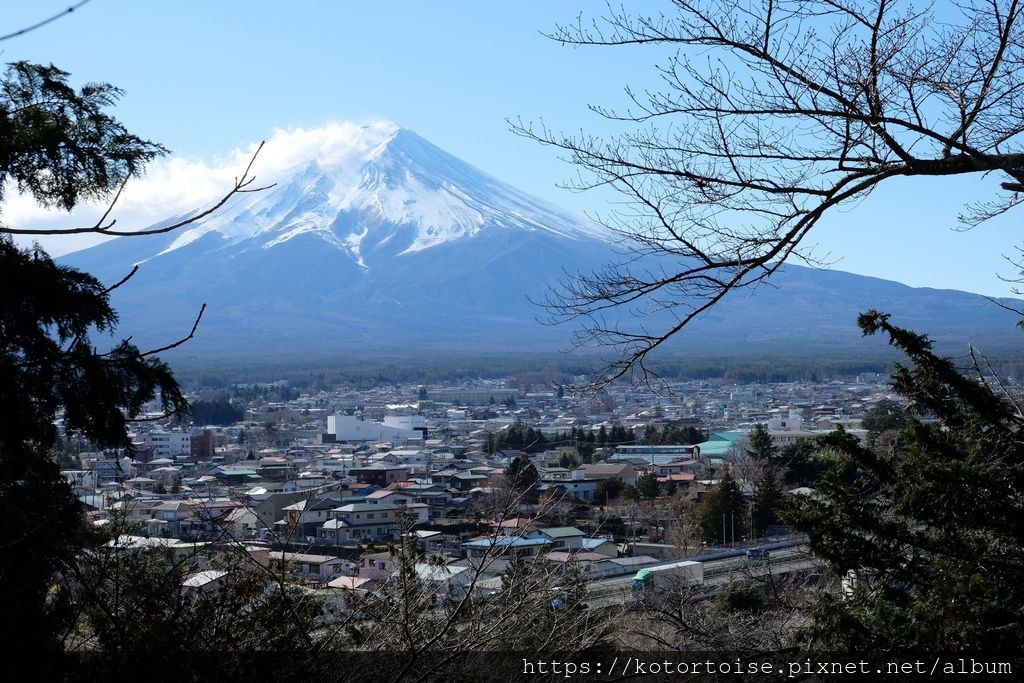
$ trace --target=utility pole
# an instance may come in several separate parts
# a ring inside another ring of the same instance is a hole
[[[636,517],[637,507],[635,503],[631,506],[630,515],[630,521],[632,536],[632,540],[630,552],[630,557],[635,557],[636,529]]]

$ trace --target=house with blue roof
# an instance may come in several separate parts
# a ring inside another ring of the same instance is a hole
[[[526,538],[514,536],[493,536],[473,539],[462,542],[461,547],[470,558],[483,556],[489,554],[493,557],[501,557],[536,556],[551,547],[551,540],[545,537],[532,537]]]

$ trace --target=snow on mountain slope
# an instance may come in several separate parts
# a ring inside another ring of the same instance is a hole
[[[486,229],[511,229],[549,232],[568,239],[591,239],[604,234],[599,226],[589,224],[559,208],[529,196],[437,148],[414,133],[389,123],[361,127],[351,139],[338,141],[319,151],[318,156],[282,174],[273,189],[236,198],[229,206],[180,234],[156,256],[162,256],[182,248],[213,232],[222,238],[221,248],[272,248],[301,235],[311,235],[348,256],[361,267],[367,268],[362,251],[364,244],[388,245],[391,254],[413,253],[477,234]],[[357,214],[358,220],[342,220],[342,214]]]
[[[608,261],[626,258],[602,228],[521,192],[391,123],[361,127],[345,124],[322,136],[323,145],[306,144],[274,168],[287,169],[262,181],[276,181],[272,189],[239,196],[209,218],[177,233],[116,239],[61,259],[113,284],[137,263],[145,264],[130,282],[112,293],[124,331],[144,346],[159,346],[186,333],[200,305],[208,304],[198,335],[180,352],[211,357],[243,354],[362,353],[384,349],[500,350],[555,349],[564,347],[572,328],[540,325],[547,312],[530,302],[544,300],[552,288],[577,272],[593,272]],[[955,344],[969,334],[998,341],[1004,347],[1016,343],[1013,315],[978,296],[961,292],[920,289],[856,275],[786,266],[773,281],[780,287],[736,292],[695,323],[679,341],[719,353],[808,350],[863,349],[865,342],[855,324],[857,314],[874,306],[893,314],[894,320]],[[629,311],[609,311],[610,323],[629,329],[660,328],[674,321],[670,310],[650,316],[631,316]],[[673,268],[677,263],[634,261],[630,267]]]

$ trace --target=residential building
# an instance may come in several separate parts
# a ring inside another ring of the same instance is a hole
[[[331,510],[331,518],[322,524],[317,531],[318,537],[325,541],[331,541],[339,544],[366,541],[395,540],[400,536],[399,515],[407,506],[394,506],[383,503],[350,503]],[[422,506],[423,515],[426,516],[426,506]]]
[[[400,465],[373,464],[367,466],[349,469],[349,474],[355,477],[358,482],[374,485],[381,488],[385,488],[396,482],[406,481],[409,477],[409,467]]]
[[[155,458],[172,458],[179,455],[189,455],[191,451],[191,438],[189,433],[155,430],[140,435],[141,439],[152,452]]]
[[[599,480],[617,477],[627,484],[635,485],[637,476],[636,471],[631,465],[624,463],[601,463],[597,464],[585,464],[572,471],[571,478],[575,479]]]
[[[280,551],[270,551],[269,556],[271,566],[279,568],[284,564],[289,569],[296,572],[299,576],[320,583],[325,583],[337,577],[351,575],[354,565],[336,556],[306,553],[299,553]]]

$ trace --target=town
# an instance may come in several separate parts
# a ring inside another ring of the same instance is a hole
[[[501,576],[511,559],[542,564],[556,576],[580,572],[591,589],[629,583],[640,571],[695,557],[768,555],[769,543],[785,547],[792,531],[758,507],[765,462],[757,463],[756,448],[782,453],[807,450],[801,446],[840,429],[866,443],[871,436],[864,417],[895,403],[885,376],[869,373],[833,381],[743,384],[696,380],[671,383],[660,395],[614,384],[597,394],[576,394],[561,387],[511,387],[498,380],[464,382],[456,386],[381,386],[367,390],[298,391],[285,381],[235,386],[193,394],[194,421],[154,416],[132,423],[131,450],[90,451],[87,443],[64,439],[58,454],[62,472],[85,507],[93,528],[112,530],[111,546],[128,553],[157,549],[171,557],[189,556],[184,590],[214,591],[227,572],[214,559],[225,538],[239,545],[256,565],[282,568],[291,581],[334,601],[340,592],[371,593],[397,571],[395,547],[415,546],[417,575],[430,584],[434,600],[465,596],[468,588],[487,595],[502,590]],[[726,479],[742,496],[733,505],[707,510],[708,495],[722,488]],[[789,495],[812,491],[803,480],[779,481]]]

